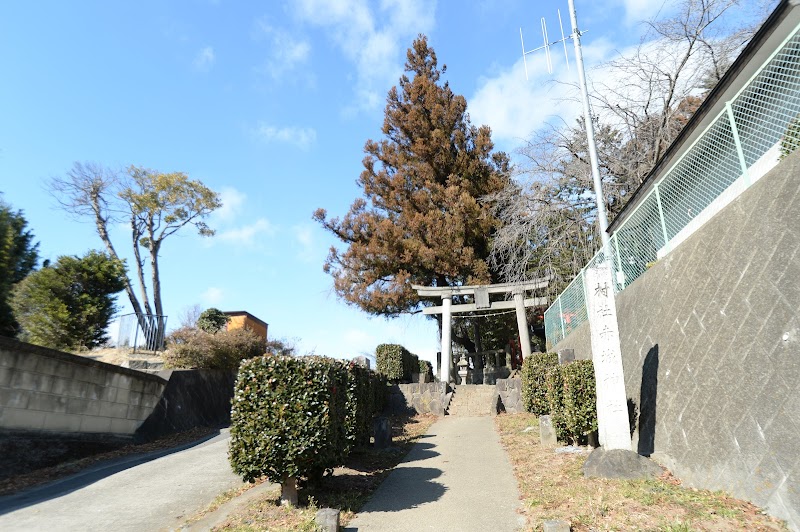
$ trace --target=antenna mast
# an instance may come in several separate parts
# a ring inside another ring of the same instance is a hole
[[[563,43],[567,65],[569,69],[569,62],[566,45],[566,40],[570,37],[573,41],[578,69],[578,75],[581,92],[587,138],[598,216],[598,224],[606,260],[610,257],[610,240],[607,232],[608,226],[608,220],[605,205],[596,147],[591,109],[587,86],[580,40],[581,33],[578,29],[576,12],[573,0],[568,0],[572,32],[567,38],[564,35],[560,12],[558,12],[559,23],[561,27],[562,39],[552,42],[548,42],[545,20],[543,16],[541,22],[544,45],[529,51],[525,51],[524,42],[522,44],[523,58],[525,65],[526,79],[528,79],[527,64],[524,56],[544,48],[548,67],[548,73],[552,74],[552,64],[550,56],[549,47],[555,44]],[[520,27],[520,36],[522,41],[522,31]]]

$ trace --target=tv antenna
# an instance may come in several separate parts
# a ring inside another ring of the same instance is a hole
[[[526,55],[536,52],[540,50],[544,49],[548,71],[549,75],[553,73],[552,62],[550,52],[550,47],[559,43],[563,44],[567,68],[569,71],[569,59],[567,51],[566,42],[570,37],[565,36],[561,17],[560,10],[557,10],[561,35],[562,39],[550,42],[547,31],[546,21],[544,17],[541,18],[541,27],[544,45],[528,51],[525,50],[522,28],[520,28],[520,36],[522,47],[522,55],[525,67],[526,80],[529,79],[526,59]]]
[[[523,40],[522,44],[523,60],[525,64],[526,79],[528,79],[527,63],[524,57],[528,54],[544,49],[548,68],[548,73],[552,75],[552,63],[550,55],[550,47],[559,43],[563,43],[568,69],[569,63],[566,44],[566,40],[571,38],[574,45],[578,75],[581,92],[587,137],[597,209],[599,230],[606,257],[611,257],[610,240],[608,234],[608,220],[605,205],[594,134],[593,122],[587,86],[580,40],[580,36],[585,33],[578,30],[576,10],[574,4],[574,0],[568,0],[572,33],[568,36],[564,36],[563,26],[561,22],[560,10],[558,16],[561,29],[562,39],[550,43],[547,33],[545,18],[541,17],[541,23],[544,45],[526,52]],[[522,31],[520,27],[520,36],[522,42]]]

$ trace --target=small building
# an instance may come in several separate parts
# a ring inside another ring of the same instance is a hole
[[[259,336],[263,338],[265,343],[266,343],[268,336],[268,324],[262,320],[245,311],[229,311],[224,313],[229,319],[227,326],[228,331],[236,329],[245,328],[249,329]]]

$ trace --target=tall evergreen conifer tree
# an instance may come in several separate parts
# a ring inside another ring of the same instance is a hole
[[[327,219],[325,209],[316,210],[313,217],[347,246],[342,250],[332,247],[324,267],[333,277],[335,290],[339,297],[371,314],[393,316],[416,309],[421,304],[411,284],[445,286],[492,282],[496,279],[487,262],[491,237],[499,222],[479,198],[498,191],[509,184],[509,159],[505,153],[493,151],[490,127],[471,125],[465,98],[453,93],[448,83],[440,80],[447,67],[439,68],[436,55],[424,36],[419,36],[408,51],[404,74],[388,94],[381,141],[367,140],[365,147],[364,169],[357,182],[363,189],[363,197],[356,199],[344,218]]]

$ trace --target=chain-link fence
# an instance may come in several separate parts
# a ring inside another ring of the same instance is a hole
[[[133,352],[140,351],[159,351],[164,349],[167,316],[132,313],[120,316],[118,321],[117,348],[123,347],[132,348]]]
[[[800,25],[715,118],[685,152],[656,183],[640,203],[613,233],[611,239],[616,292],[622,290],[641,275],[653,263],[679,244],[745,188],[776,165],[784,152],[800,143],[800,128]],[[587,319],[585,299],[584,275],[583,269],[545,313],[546,336],[549,345],[554,346]],[[602,258],[602,249],[584,269]]]

